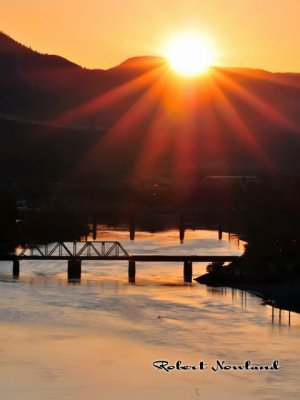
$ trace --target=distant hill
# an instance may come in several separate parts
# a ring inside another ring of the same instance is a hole
[[[144,58],[128,60],[119,66],[107,71],[101,70],[91,70],[83,68],[61,57],[53,55],[41,54],[15,41],[4,33],[0,33],[0,113],[4,113],[36,119],[50,120],[61,113],[81,104],[135,77],[151,67],[153,59],[149,57],[145,61]],[[97,117],[97,123],[101,118]]]
[[[40,143],[47,147],[52,139],[50,126],[79,128],[83,127],[93,133],[93,142],[97,148],[89,159],[87,168],[102,168],[113,163],[122,173],[148,167],[155,163],[157,172],[174,170],[174,165],[185,171],[199,171],[209,167],[219,172],[226,163],[231,168],[250,168],[269,165],[284,168],[300,169],[300,74],[284,73],[271,73],[267,71],[239,68],[213,68],[206,77],[193,80],[178,79],[168,66],[165,59],[157,57],[134,57],[109,70],[89,70],[58,56],[39,53],[15,41],[4,33],[0,33],[0,139],[3,146],[13,151],[7,141],[13,125],[14,140],[18,141],[18,134],[22,139],[24,154],[30,154],[30,145],[21,133],[29,134],[33,124],[36,139],[40,135]],[[106,128],[108,139],[95,140],[96,127]],[[84,138],[80,136],[76,149]],[[76,152],[71,156],[76,160]],[[78,157],[84,156],[79,152]]]

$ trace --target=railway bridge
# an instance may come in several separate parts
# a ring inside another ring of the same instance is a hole
[[[202,255],[192,255],[140,254],[130,255],[119,241],[87,241],[85,242],[64,242],[42,243],[29,243],[17,246],[14,252],[0,255],[0,261],[6,261],[11,260],[13,264],[13,276],[18,277],[20,273],[20,262],[23,260],[66,260],[68,263],[68,279],[81,279],[81,265],[82,261],[95,260],[103,260],[128,261],[128,276],[129,282],[134,283],[136,274],[136,262],[183,262],[183,277],[185,282],[192,282],[192,266],[193,262],[231,262],[239,258],[238,256]]]

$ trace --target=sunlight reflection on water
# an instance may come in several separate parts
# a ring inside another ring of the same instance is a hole
[[[35,352],[25,333],[47,327],[50,337],[40,336],[41,355],[34,356],[33,367],[45,363],[44,357],[51,357],[44,347],[60,340],[65,343],[65,348],[60,348],[61,352],[46,369],[43,376],[35,377],[37,384],[43,382],[47,377],[49,386],[58,381],[56,368],[64,369],[73,378],[64,378],[70,381],[81,380],[79,371],[64,361],[71,351],[69,343],[78,340],[83,347],[76,347],[77,352],[90,354],[90,376],[83,384],[93,386],[94,391],[90,398],[98,398],[102,389],[110,400],[120,398],[121,392],[115,393],[112,387],[108,385],[113,374],[120,380],[122,388],[132,399],[137,388],[125,370],[121,379],[114,369],[125,356],[132,357],[127,370],[135,374],[140,365],[145,365],[144,375],[140,370],[140,381],[151,391],[152,384],[158,385],[159,393],[167,393],[168,398],[178,398],[185,393],[187,383],[197,387],[202,384],[197,377],[180,375],[180,382],[161,380],[161,376],[153,375],[151,364],[154,357],[170,357],[174,360],[184,356],[189,362],[202,357],[213,360],[217,358],[235,362],[251,359],[258,362],[269,362],[274,359],[280,359],[284,366],[278,375],[277,394],[290,398],[290,391],[299,389],[294,368],[299,365],[299,345],[300,326],[299,315],[292,313],[292,327],[287,326],[285,313],[282,326],[271,325],[271,310],[269,306],[262,306],[259,298],[248,293],[227,288],[211,288],[195,283],[188,285],[183,284],[183,266],[179,263],[137,263],[136,285],[128,284],[128,262],[83,262],[81,282],[69,284],[66,275],[66,262],[50,261],[22,261],[20,278],[14,281],[11,276],[11,263],[2,262],[0,287],[2,296],[0,312],[2,327],[13,323],[25,336],[20,338],[12,336],[10,340],[26,358],[25,343]],[[128,241],[128,232],[109,230],[101,226],[98,240],[119,240],[130,254],[160,253],[169,254],[228,254],[237,255],[243,253],[243,243],[238,243],[237,239],[229,241],[226,234],[220,242],[216,231],[186,231],[184,244],[179,244],[178,231],[172,230],[160,233],[137,232],[135,242]],[[243,388],[251,391],[252,395],[269,393],[269,399],[277,398],[272,390],[272,384],[267,374],[247,375],[247,379],[242,374],[230,375],[226,377],[218,377],[218,383],[222,381],[233,399]],[[92,379],[98,369],[103,371],[99,364],[104,359],[110,359],[110,366],[99,381]],[[211,398],[218,395],[209,372],[205,378],[213,386],[201,388]],[[3,360],[7,365],[14,356],[16,370],[20,372],[22,368],[18,354],[8,355]],[[193,263],[193,277],[204,274],[206,265],[202,263]],[[62,383],[57,389],[58,395],[50,398],[62,398],[66,386]],[[74,397],[80,399],[87,391],[87,386],[83,386]],[[100,347],[102,358],[92,352],[91,346]],[[38,391],[37,386],[29,391],[29,398],[35,398]],[[127,355],[128,345],[135,355]],[[111,347],[118,349],[115,355],[111,354]],[[254,385],[249,389],[249,382]]]

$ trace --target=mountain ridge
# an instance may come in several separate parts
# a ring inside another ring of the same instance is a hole
[[[253,165],[258,162],[277,165],[288,165],[299,169],[298,155],[300,151],[300,74],[280,73],[244,68],[212,67],[207,76],[188,79],[177,77],[164,58],[150,56],[133,57],[114,67],[107,70],[83,68],[59,56],[43,55],[17,43],[7,36],[0,36],[0,116],[11,116],[11,121],[16,120],[15,124],[4,123],[0,135],[9,141],[9,129],[14,129],[15,138],[24,131],[30,136],[31,127],[26,125],[28,121],[35,121],[46,126],[79,127],[86,129],[106,128],[111,138],[109,147],[102,145],[97,154],[101,154],[101,168],[113,162],[113,156],[118,158],[114,162],[121,172],[134,165],[137,154],[143,148],[143,159],[148,160],[147,149],[161,148],[162,164],[171,168],[174,146],[184,153],[180,157],[185,160],[182,168],[199,170],[205,166],[220,164],[223,158],[233,165]],[[51,142],[52,136],[43,132],[56,132],[41,126],[33,129],[37,134]],[[89,168],[100,167],[96,154]]]

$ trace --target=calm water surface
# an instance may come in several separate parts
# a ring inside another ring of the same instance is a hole
[[[1,305],[0,310],[0,399],[101,399],[149,399],[158,398],[175,399],[220,398],[243,399],[299,399],[298,373],[300,365],[300,318],[296,313],[291,315],[292,326],[288,326],[288,315],[284,311],[281,324],[272,324],[270,307],[262,305],[261,299],[248,293],[224,288],[210,288],[196,283],[185,285],[183,281],[183,267],[181,263],[137,263],[136,285],[128,285],[127,262],[84,262],[82,266],[82,278],[80,283],[68,283],[66,276],[67,262],[47,261],[22,261],[19,281],[11,279],[11,263],[2,262],[0,276]],[[119,240],[130,254],[224,254],[238,255],[243,252],[243,243],[225,233],[220,241],[216,231],[186,230],[184,244],[179,244],[179,231],[173,230],[157,233],[137,232],[135,241],[128,241],[128,232],[98,226],[98,240]],[[209,367],[219,360],[237,364],[246,360],[268,364],[275,359],[280,360],[280,372],[244,372],[178,371],[167,373],[155,370],[151,364],[156,360],[167,360],[173,362],[179,359],[188,364],[206,361]],[[205,272],[205,264],[193,263],[193,276],[197,277]]]

